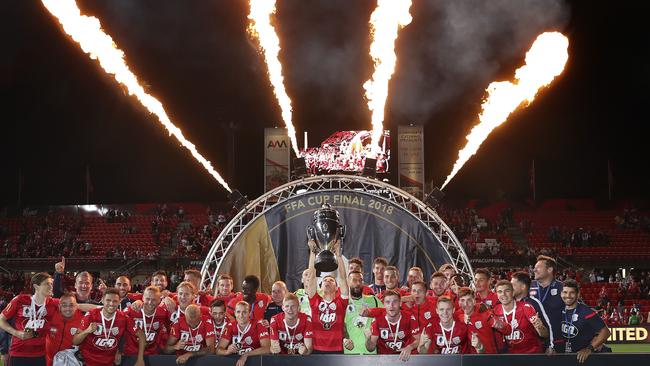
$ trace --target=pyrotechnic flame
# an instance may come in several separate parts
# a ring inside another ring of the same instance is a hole
[[[372,124],[372,156],[379,152],[379,140],[383,132],[383,126],[385,105],[388,94],[388,85],[394,71],[397,58],[395,52],[395,42],[398,36],[398,31],[410,23],[412,19],[409,10],[412,0],[378,0],[377,6],[371,15],[370,22],[370,32],[373,39],[370,48],[370,54],[373,60],[375,68],[372,77],[362,85],[366,92],[368,107],[372,114],[371,120]]]
[[[112,74],[117,82],[125,86],[130,95],[134,95],[146,109],[157,117],[159,121],[192,155],[228,192],[232,192],[226,182],[205,158],[196,150],[195,145],[185,139],[180,129],[173,124],[167,115],[162,104],[154,97],[146,93],[124,60],[124,53],[116,47],[111,37],[102,31],[100,22],[96,17],[82,16],[75,0],[42,0],[44,5],[61,24],[65,32],[77,42],[85,53],[89,54],[90,58],[97,60],[106,73]]]
[[[292,109],[291,100],[287,94],[284,85],[284,79],[282,73],[282,66],[278,57],[280,49],[280,42],[274,28],[271,24],[271,16],[276,12],[275,0],[250,0],[250,13],[248,16],[249,21],[248,31],[251,37],[258,40],[261,54],[262,52],[268,71],[268,75],[275,95],[278,101],[281,111],[282,118],[288,131],[292,146],[297,157],[300,157],[299,148],[296,137],[296,131],[292,123]]]
[[[568,58],[568,38],[558,32],[547,32],[539,35],[526,55],[525,65],[515,71],[515,82],[492,82],[487,89],[488,96],[482,106],[482,111],[478,118],[480,122],[474,127],[466,138],[468,142],[463,149],[459,151],[459,156],[442,188],[446,186],[462,167],[477,151],[482,143],[494,129],[506,121],[510,114],[520,106],[527,106],[532,102],[540,89],[548,85],[563,71]]]

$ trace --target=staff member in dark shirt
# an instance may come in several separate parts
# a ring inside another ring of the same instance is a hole
[[[551,257],[540,255],[537,259],[534,269],[535,280],[530,284],[530,298],[536,298],[540,301],[548,316],[551,327],[550,330],[554,336],[553,342],[545,342],[548,348],[546,353],[551,353],[555,352],[562,353],[564,349],[564,340],[560,337],[556,335],[560,333],[560,329],[562,310],[565,305],[561,298],[561,294],[563,286],[562,282],[555,279],[557,268],[557,262]]]
[[[583,363],[591,353],[601,348],[611,333],[608,328],[595,311],[586,305],[578,302],[579,294],[579,284],[574,280],[567,280],[564,285],[561,295],[565,307],[562,311],[561,335],[565,342],[564,348],[565,353],[577,352],[577,359],[579,363]]]

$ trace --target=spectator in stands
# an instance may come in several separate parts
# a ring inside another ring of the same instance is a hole
[[[584,304],[578,302],[580,292],[578,283],[573,280],[569,280],[564,283],[562,294],[562,299],[566,306],[562,311],[563,318],[561,334],[565,341],[565,353],[577,352],[577,359],[579,363],[583,363],[591,353],[601,349],[610,334],[610,332],[608,328],[597,315],[595,311]]]

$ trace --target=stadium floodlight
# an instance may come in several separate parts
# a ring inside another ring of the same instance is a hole
[[[293,158],[293,167],[292,174],[293,180],[298,179],[304,178],[308,176],[306,162],[304,157]]]
[[[362,175],[371,178],[376,178],[377,170],[377,159],[366,157],[363,168]]]
[[[228,195],[228,198],[231,203],[235,209],[239,211],[240,210],[246,206],[246,205],[249,201],[247,197],[241,194],[241,192],[235,189],[232,193]]]
[[[427,195],[424,201],[427,205],[433,209],[437,208],[444,197],[446,195],[438,187],[434,187],[431,192]]]

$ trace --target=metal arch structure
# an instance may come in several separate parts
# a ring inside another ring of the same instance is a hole
[[[318,191],[358,192],[360,191],[400,207],[425,226],[439,242],[458,272],[466,275],[473,280],[473,270],[469,260],[461,244],[449,227],[438,215],[433,209],[414,196],[390,184],[374,179],[361,176],[343,175],[321,175],[296,180],[283,185],[270,191],[250,202],[238,212],[222,231],[213,244],[201,268],[202,280],[201,285],[203,290],[214,290],[222,260],[229,252],[238,238],[251,223],[271,209],[299,196]]]

